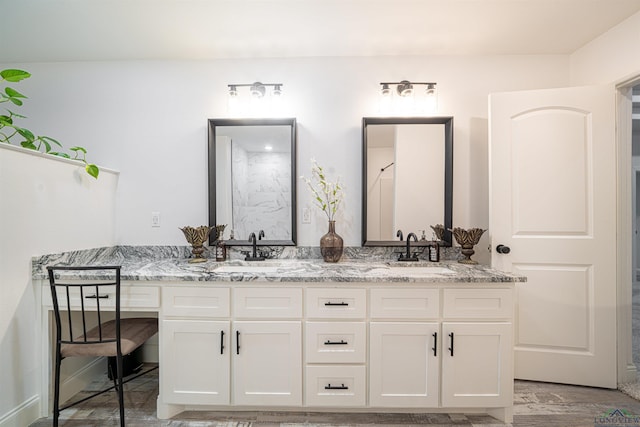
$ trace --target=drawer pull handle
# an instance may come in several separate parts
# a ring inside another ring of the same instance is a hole
[[[452,332],[449,334],[451,346],[449,347],[450,355],[453,356],[454,356],[454,333]]]
[[[324,345],[348,345],[348,342],[343,341],[345,340],[340,340],[339,342],[335,341],[332,341],[328,340],[324,342]]]
[[[109,297],[109,295],[99,295],[93,294],[95,295],[91,295],[85,296],[85,299],[108,299]]]
[[[434,344],[433,349],[432,347],[434,357],[437,356],[437,332],[434,332],[432,335],[434,339]]]
[[[225,334],[223,330],[221,330],[220,336],[221,334],[220,345],[220,354],[224,354],[224,336]]]
[[[331,302],[327,302],[323,305],[328,306],[349,306],[349,303],[343,302],[335,303]]]
[[[329,384],[323,388],[325,388],[325,390],[348,390],[349,388],[349,387],[342,384],[339,386],[331,386],[331,384]]]

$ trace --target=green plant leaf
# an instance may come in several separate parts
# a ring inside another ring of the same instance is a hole
[[[12,102],[14,104],[18,106],[22,106],[23,104],[23,103],[20,99],[16,98],[8,98],[8,100]]]
[[[22,141],[21,144],[22,147],[34,150],[37,150],[37,148],[33,143],[32,141]]]
[[[26,129],[22,128],[16,128],[17,132],[24,137],[27,141],[32,142],[36,139],[35,138],[34,134],[30,131]]]
[[[0,115],[0,124],[3,125],[11,125],[13,122],[11,117],[9,116],[4,115]]]
[[[22,118],[26,118],[28,117],[19,114],[7,109],[7,110],[10,114],[13,117]]]
[[[40,139],[42,139],[44,141],[50,142],[55,144],[60,147],[62,147],[62,144],[58,141],[53,138],[46,136],[41,136]]]
[[[85,168],[86,172],[93,177],[97,179],[99,174],[99,168],[94,164],[87,164]]]
[[[4,80],[10,82],[18,82],[31,76],[31,74],[25,71],[16,69],[7,69],[0,71],[0,77]]]
[[[48,154],[57,156],[69,159],[71,158],[67,153],[59,152],[49,152]]]
[[[76,152],[80,151],[86,154],[87,152],[85,148],[78,146],[74,146],[76,147],[71,147],[70,150]]]
[[[42,142],[43,145],[44,143],[45,149],[45,153],[49,153],[51,150],[51,145],[41,137],[38,137],[37,140]]]
[[[5,93],[11,98],[24,98],[26,99],[27,97],[14,89],[10,87],[6,87],[5,89]]]

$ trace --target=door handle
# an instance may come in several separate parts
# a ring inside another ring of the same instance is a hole
[[[332,341],[328,340],[324,342],[324,345],[348,345],[348,343],[341,339],[338,343],[338,341]]]
[[[94,294],[95,295],[91,295],[85,296],[85,299],[108,299],[109,297],[109,295],[108,294],[104,295],[100,295]]]
[[[437,332],[434,332],[432,335],[434,339],[434,345],[432,349],[433,351],[433,355],[436,356],[437,356]]]
[[[221,330],[220,336],[221,334],[220,343],[220,354],[224,354],[224,336],[225,334],[223,330]]]
[[[500,244],[496,246],[496,251],[501,254],[509,254],[510,252],[510,247]]]
[[[240,331],[236,331],[236,354],[239,355],[240,345]]]
[[[331,386],[330,382],[328,385],[324,387],[326,391],[327,390],[348,390],[349,388],[349,387],[342,384],[339,386]]]
[[[452,356],[454,356],[454,334],[452,331],[450,334],[449,332],[450,341],[450,345],[449,349],[451,357]]]

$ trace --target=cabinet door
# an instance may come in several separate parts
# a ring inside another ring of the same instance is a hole
[[[438,323],[390,322],[371,322],[370,327],[370,407],[402,407],[413,408],[438,406],[439,369],[438,362],[441,350],[439,346]]]
[[[183,320],[162,320],[160,389],[165,403],[180,404],[229,404],[230,372],[229,321]]]
[[[443,322],[442,381],[442,405],[446,407],[496,407],[512,405],[513,392],[512,343],[512,327],[510,323],[470,323]]]
[[[239,321],[234,323],[233,350],[233,363],[234,405],[285,406],[300,406],[302,402],[302,358],[301,321],[271,321],[267,322],[251,321]]]

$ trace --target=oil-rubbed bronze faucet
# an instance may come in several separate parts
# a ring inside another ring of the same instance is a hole
[[[414,241],[418,242],[418,239],[415,233],[412,232],[407,235],[406,244],[406,254],[401,253],[398,259],[398,261],[418,261],[418,257],[414,255],[413,254],[412,256],[410,243],[412,236]]]
[[[398,229],[396,235],[400,239],[398,240],[403,241],[403,234],[402,230]]]
[[[248,239],[252,246],[252,256],[247,255],[245,258],[245,261],[264,261],[266,257],[262,256],[258,256],[257,253],[257,241],[256,236],[254,232],[251,232]],[[264,231],[260,229],[258,236],[258,240],[261,240],[265,235]]]

